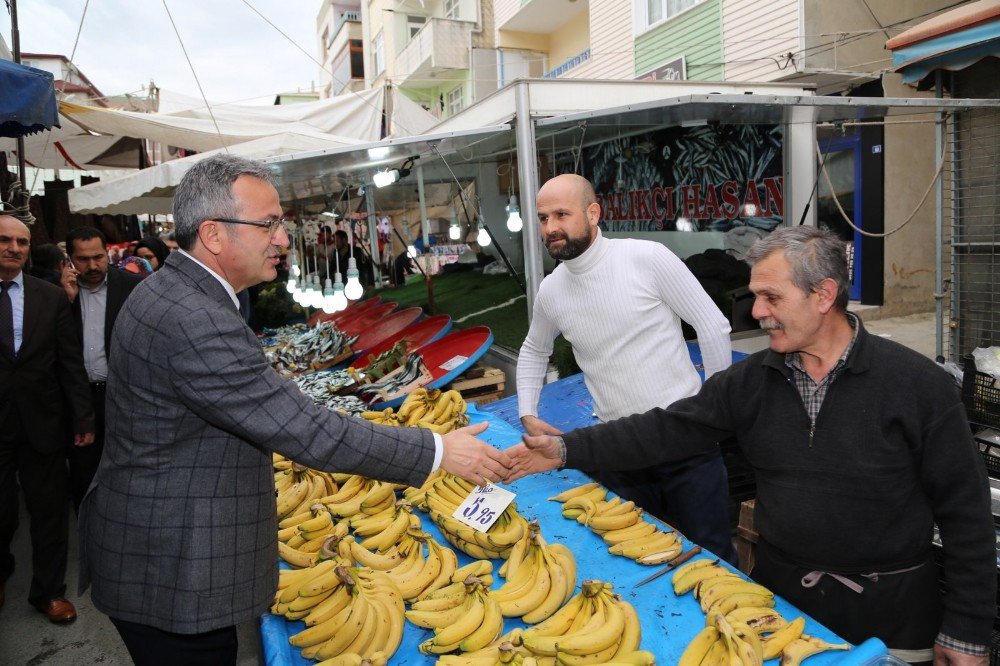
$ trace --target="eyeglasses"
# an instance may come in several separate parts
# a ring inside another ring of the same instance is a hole
[[[234,224],[240,224],[258,227],[267,229],[272,238],[277,234],[278,230],[285,227],[286,223],[291,221],[283,218],[274,218],[267,220],[253,221],[255,220],[244,220],[232,218],[214,218],[213,221]]]

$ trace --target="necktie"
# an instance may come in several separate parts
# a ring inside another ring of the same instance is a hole
[[[9,292],[10,287],[14,284],[13,281],[0,281],[0,352],[10,359],[14,359],[14,339],[13,310],[11,298]]]

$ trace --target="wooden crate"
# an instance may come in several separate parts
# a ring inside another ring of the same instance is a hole
[[[754,528],[754,517],[755,499],[741,502],[739,521],[737,528],[737,544],[738,568],[748,576],[754,565],[754,547],[758,539],[758,535]]]
[[[465,402],[474,402],[480,405],[496,401],[503,397],[505,386],[505,373],[497,368],[477,365],[452,382],[451,388],[460,392]]]

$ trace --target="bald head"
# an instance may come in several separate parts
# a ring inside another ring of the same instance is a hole
[[[538,198],[548,195],[553,195],[562,198],[571,198],[580,202],[580,210],[586,210],[591,204],[596,203],[596,193],[590,181],[576,174],[561,174],[550,179],[539,189]]]
[[[0,215],[0,279],[10,280],[16,277],[22,270],[28,258],[30,242],[30,229],[22,222],[11,215]]]

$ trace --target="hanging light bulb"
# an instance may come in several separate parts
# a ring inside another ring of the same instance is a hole
[[[326,277],[323,293],[323,303],[322,308],[325,313],[330,314],[336,311],[334,293],[331,278]]]
[[[292,249],[290,252],[290,275],[297,277],[301,275],[301,270],[299,264],[296,250]]]
[[[408,244],[407,247],[407,255],[411,258],[415,258],[417,255],[417,251],[414,244]]]
[[[459,240],[461,233],[460,227],[457,221],[453,221],[449,227],[448,235],[450,240]]]
[[[347,308],[348,304],[347,298],[345,295],[345,288],[341,280],[341,275],[338,271],[335,275],[335,281],[333,287],[333,299],[334,311],[341,311]]]
[[[490,245],[491,241],[491,237],[486,229],[485,224],[481,218],[478,233],[476,237],[476,242],[482,247],[486,247]]]
[[[289,293],[294,294],[297,288],[297,282],[294,276],[290,275],[286,283],[286,289]]]
[[[292,297],[294,302],[303,307],[305,307],[304,297],[307,289],[304,284],[300,287],[296,285],[295,291],[292,292]]]
[[[344,293],[347,299],[352,301],[361,298],[364,291],[359,279],[359,272],[356,264],[356,260],[353,256],[349,258],[347,274],[347,282],[345,286]]]
[[[324,300],[324,296],[318,275],[313,275],[313,282],[311,290],[311,307],[318,309],[323,307]]]
[[[512,194],[509,199],[509,204],[505,207],[508,214],[507,223],[507,227],[510,232],[515,233],[522,230],[523,226],[522,220],[520,216],[520,211],[516,196]]]

